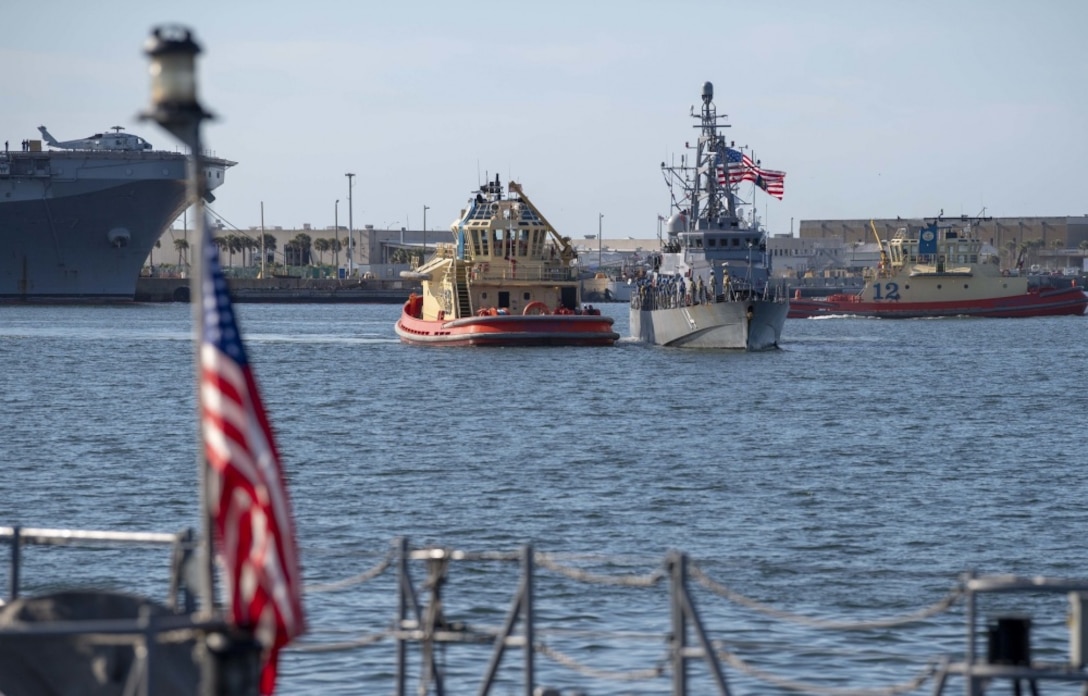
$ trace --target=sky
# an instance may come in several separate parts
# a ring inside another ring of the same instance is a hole
[[[14,147],[44,124],[59,140],[82,138],[119,124],[163,149],[179,149],[177,141],[156,124],[137,118],[149,105],[148,63],[143,46],[155,25],[186,25],[203,49],[198,59],[199,100],[216,118],[203,126],[203,141],[213,154],[235,161],[211,208],[232,228],[265,226],[324,229],[334,224],[376,227],[422,229],[445,230],[484,180],[517,181],[558,231],[577,239],[601,231],[603,238],[655,238],[658,216],[671,213],[660,163],[674,162],[697,137],[690,109],[699,105],[703,82],[714,83],[717,112],[728,115],[728,138],[753,149],[763,166],[787,172],[783,201],[745,191],[772,234],[795,234],[801,220],[961,214],[1002,217],[1088,214],[1085,167],[1088,162],[1088,4],[1071,0],[828,0],[763,2],[724,0],[551,0],[542,4],[512,0],[300,1],[5,0],[0,8],[0,96],[0,135]]]

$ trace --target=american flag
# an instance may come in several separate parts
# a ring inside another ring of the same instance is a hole
[[[784,197],[784,186],[785,172],[780,171],[757,168],[757,175],[754,183],[770,195],[775,197],[780,200]]]
[[[757,172],[754,164],[747,154],[732,148],[725,148],[725,172],[728,176],[727,180],[730,185],[738,184],[744,181],[755,181]],[[719,163],[719,183],[724,184],[722,167]]]
[[[232,624],[252,630],[265,650],[260,689],[262,694],[272,694],[276,682],[278,650],[305,631],[302,591],[294,525],[281,462],[236,323],[226,283],[219,264],[218,251],[207,231],[204,238],[204,270],[201,290],[203,335],[200,350],[200,410],[208,479],[206,495],[225,569]]]
[[[731,185],[740,183],[744,181],[751,181],[770,195],[782,200],[784,193],[784,184],[785,172],[774,170],[764,169],[750,158],[746,153],[730,148],[725,149],[725,167],[719,162],[717,169],[719,184],[724,185],[727,181]]]

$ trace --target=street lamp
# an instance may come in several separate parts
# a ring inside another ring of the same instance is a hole
[[[601,241],[602,229],[603,213],[599,213],[599,218],[598,241],[599,245],[598,266],[598,270],[600,270],[602,263],[602,239]]]
[[[200,129],[203,121],[212,117],[200,104],[197,98],[195,60],[200,51],[189,30],[180,26],[164,26],[155,28],[145,45],[145,51],[150,60],[151,92],[151,108],[139,116],[143,120],[154,120],[189,148],[187,185],[189,202],[193,205],[195,214],[195,252],[191,260],[190,300],[194,334],[196,384],[200,385],[201,365],[199,354],[203,341],[203,307],[199,297],[205,281],[204,255],[206,248],[209,254],[204,202],[207,192]],[[214,562],[210,498],[209,481],[203,443],[197,442],[197,463],[201,490],[203,543],[206,561],[201,567],[199,588],[205,612],[213,612]]]
[[[349,198],[349,219],[348,242],[348,275],[352,276],[352,267],[353,261],[352,257],[353,237],[353,212],[352,193],[354,173],[346,173],[345,175],[348,179],[349,184],[348,188]]]
[[[426,254],[427,250],[426,245],[426,237],[427,229],[426,218],[427,210],[429,210],[429,206],[425,205],[423,207],[423,249],[422,260],[425,261],[426,259]]]
[[[339,250],[340,246],[339,241],[338,208],[339,199],[336,199],[334,206],[334,227],[336,243],[334,247],[334,261],[337,269],[336,274],[337,278],[339,278]]]

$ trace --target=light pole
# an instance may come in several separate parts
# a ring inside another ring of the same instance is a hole
[[[334,249],[334,260],[337,270],[336,275],[339,279],[339,250],[340,246],[339,241],[338,208],[339,199],[336,199],[334,206],[334,226],[336,243]]]
[[[427,210],[429,210],[429,206],[425,205],[423,207],[423,251],[421,259],[422,261],[426,261],[426,255],[427,251],[426,244],[426,239],[427,227],[426,220]]]
[[[349,198],[349,218],[348,241],[348,272],[349,278],[352,274],[353,260],[352,255],[353,241],[353,210],[352,193],[354,173],[346,173],[345,175],[348,179],[349,184],[348,188]]]
[[[201,384],[201,362],[199,353],[203,343],[203,305],[200,299],[205,280],[204,252],[215,253],[209,247],[204,202],[207,191],[200,131],[201,123],[213,116],[204,110],[197,99],[195,61],[200,49],[187,28],[176,26],[163,26],[154,29],[145,46],[145,51],[150,60],[151,92],[151,109],[140,115],[142,119],[155,121],[189,148],[187,185],[189,201],[193,206],[195,214],[195,253],[191,259],[190,298],[194,335],[196,385]],[[205,561],[201,566],[199,587],[203,611],[213,613],[214,561],[210,496],[210,480],[204,454],[204,442],[197,442],[197,462],[202,506],[201,515]],[[201,403],[199,391],[195,403]]]
[[[603,213],[599,213],[599,218],[598,241],[599,245],[598,264],[598,270],[600,270],[602,263],[602,239],[601,239],[603,219]]]

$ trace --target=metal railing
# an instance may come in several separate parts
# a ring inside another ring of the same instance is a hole
[[[234,629],[209,608],[199,613],[195,596],[185,582],[197,548],[192,529],[176,533],[94,531],[13,526],[0,528],[0,540],[10,544],[8,596],[1,602],[0,647],[19,667],[0,673],[0,692],[26,693],[28,678],[36,690],[56,686],[49,661],[58,659],[65,665],[56,679],[88,678],[92,670],[85,665],[97,661],[112,665],[108,674],[97,674],[92,680],[103,690],[115,684],[125,696],[148,696],[166,687],[162,679],[171,679],[171,692],[188,691],[206,696],[254,696],[258,693],[260,647],[250,633]],[[169,547],[171,551],[169,595],[165,608],[143,598],[100,591],[52,593],[41,597],[21,597],[24,546],[83,546],[95,548]],[[191,689],[172,681],[189,677]],[[81,693],[91,687],[80,683]]]

